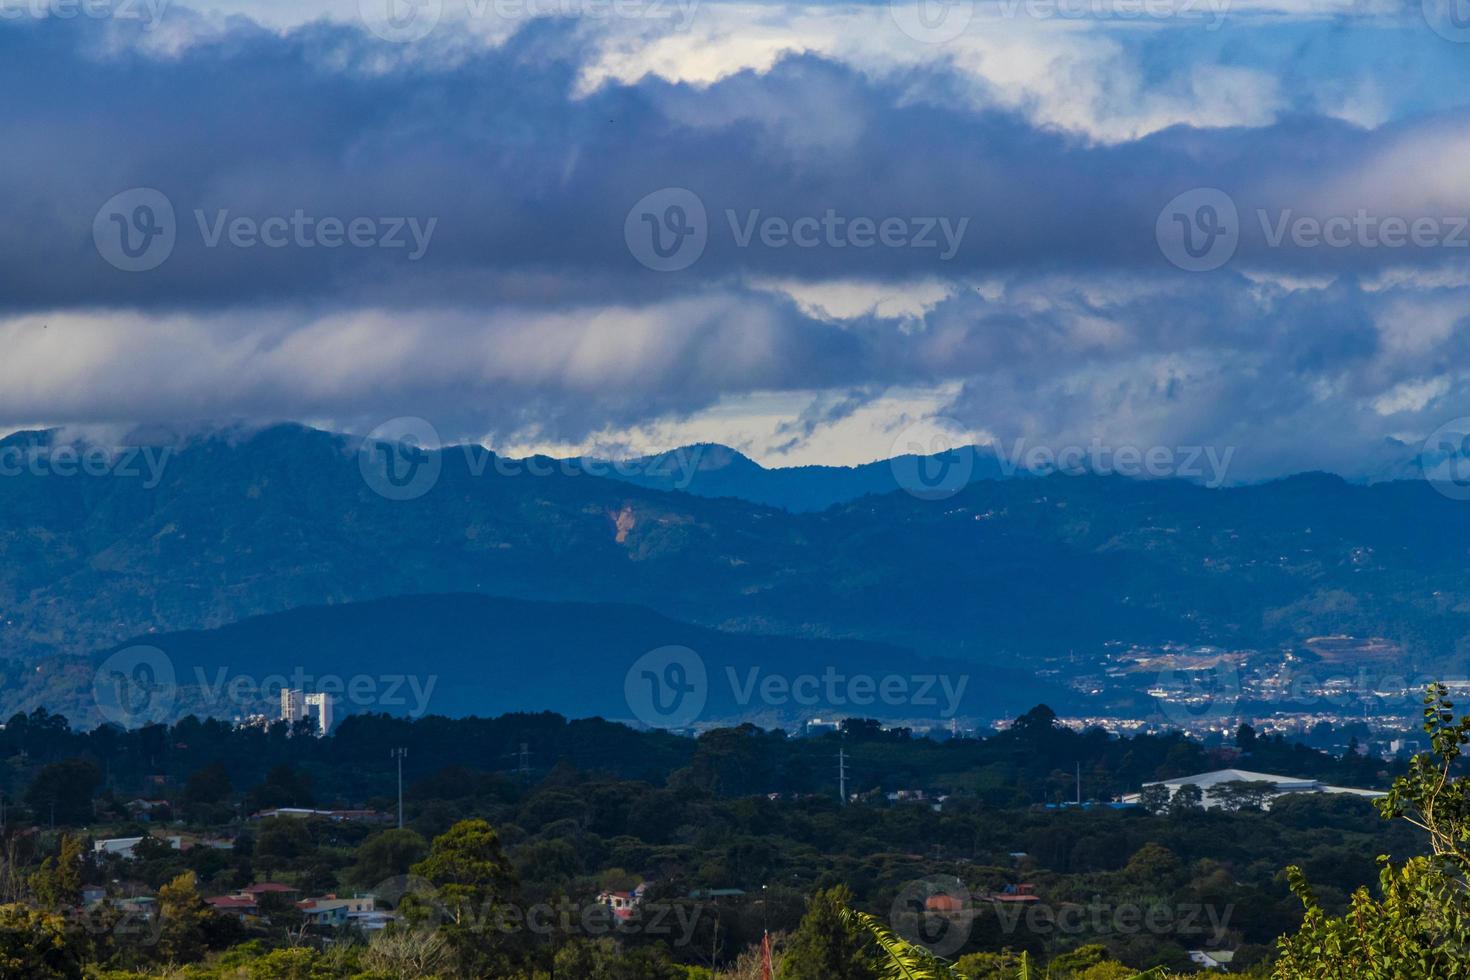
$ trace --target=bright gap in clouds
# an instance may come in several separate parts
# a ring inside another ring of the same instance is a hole
[[[497,452],[514,457],[539,454],[555,457],[590,456],[620,458],[650,455],[687,445],[709,443],[728,445],[766,467],[820,465],[855,466],[908,451],[894,442],[910,427],[928,437],[953,436],[955,429],[944,421],[943,410],[958,395],[959,384],[948,383],[927,388],[894,388],[846,412],[831,413],[833,402],[842,396],[833,392],[758,392],[726,399],[686,418],[661,420],[618,431],[604,430],[577,442],[515,440],[498,443],[487,440]],[[989,435],[976,430],[970,443],[990,442]]]

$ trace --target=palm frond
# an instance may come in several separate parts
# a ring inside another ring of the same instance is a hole
[[[885,956],[881,967],[883,980],[965,980],[953,968],[922,947],[905,941],[878,918],[869,914],[846,909],[843,914],[849,924],[868,933]]]

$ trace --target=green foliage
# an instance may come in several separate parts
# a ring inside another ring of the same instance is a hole
[[[411,867],[412,874],[430,882],[436,889],[435,901],[457,923],[467,923],[492,911],[498,903],[508,900],[515,883],[515,875],[503,852],[498,835],[488,822],[476,819],[459,821],[444,834],[435,838],[428,856]]]
[[[158,890],[159,934],[158,951],[163,959],[178,962],[188,962],[199,958],[205,947],[206,928],[213,914],[199,894],[196,877],[193,872],[186,872]]]
[[[365,888],[370,888],[390,878],[406,874],[413,865],[423,859],[429,848],[428,842],[415,830],[393,828],[370,836],[357,847],[355,864],[347,872],[347,879]]]
[[[67,759],[44,766],[27,788],[25,801],[37,822],[50,822],[53,817],[58,824],[82,824],[92,819],[92,794],[103,778],[101,772],[94,763],[81,759]]]
[[[83,975],[76,946],[71,942],[63,916],[15,904],[0,905],[0,977],[33,980],[75,980]]]
[[[1203,809],[1203,792],[1199,786],[1192,784],[1185,784],[1178,787],[1174,792],[1169,803],[1168,812],[1174,815],[1195,812]]]
[[[404,896],[402,908],[412,923],[426,924],[441,916],[447,920],[440,927],[456,954],[458,971],[466,975],[476,976],[507,972],[508,944],[500,929],[503,912],[516,896],[517,880],[496,832],[486,820],[461,820],[433,840],[428,856],[411,867],[411,874],[429,883],[435,891],[431,897],[413,893]]]
[[[844,885],[814,894],[798,928],[789,938],[782,964],[781,980],[876,980],[879,976],[868,950],[869,939],[864,924],[848,912],[853,900],[852,892]]]
[[[875,916],[850,910],[844,910],[844,917],[852,928],[866,930],[883,955],[879,958],[879,977],[883,980],[965,980],[952,966],[936,957],[924,947],[912,944],[899,937],[884,923]]]
[[[1139,795],[1139,804],[1151,813],[1156,814],[1164,812],[1168,809],[1171,799],[1171,793],[1168,787],[1161,783],[1155,783],[1142,788]]]
[[[62,835],[59,845],[59,853],[55,856],[46,858],[38,871],[30,876],[28,883],[37,903],[42,907],[53,911],[78,905],[81,899],[83,854],[80,839],[70,835]]]
[[[1463,977],[1470,973],[1470,891],[1466,884],[1467,843],[1470,839],[1469,779],[1454,774],[1470,736],[1470,715],[1456,722],[1443,685],[1432,685],[1426,697],[1424,729],[1430,736],[1434,754],[1420,754],[1379,805],[1385,818],[1401,817],[1427,833],[1433,853],[1412,858],[1397,868],[1382,856],[1378,898],[1361,887],[1354,892],[1346,915],[1329,917],[1299,867],[1288,868],[1290,887],[1307,911],[1300,932],[1282,939],[1273,977],[1280,980],[1434,980]]]

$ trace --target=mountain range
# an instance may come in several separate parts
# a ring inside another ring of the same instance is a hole
[[[373,710],[395,714],[494,715],[530,709],[645,723],[663,721],[640,702],[645,654],[672,648],[700,673],[699,704],[687,724],[742,720],[789,728],[809,718],[855,714],[941,723],[951,717],[990,717],[1043,698],[1063,708],[1080,704],[1080,697],[1058,686],[1039,684],[1032,672],[920,657],[910,650],[859,641],[727,633],[675,621],[638,607],[607,603],[538,602],[469,594],[407,596],[332,606],[315,606],[251,618],[215,629],[148,634],[88,655],[53,655],[0,675],[0,703],[8,714],[43,706],[89,726],[108,719],[107,704],[137,721],[191,714],[230,718],[278,714],[282,687],[332,692],[338,715]],[[130,702],[97,690],[116,669],[141,684],[168,682],[163,704],[132,692]]]
[[[1210,489],[1181,481],[1056,474],[1026,479],[977,479],[941,494],[873,493],[801,513],[733,496],[701,496],[591,475],[576,464],[510,465],[477,446],[425,454],[436,478],[412,499],[394,499],[371,469],[380,447],[296,425],[195,438],[169,455],[156,477],[27,471],[0,478],[0,656],[21,662],[94,653],[150,634],[219,629],[252,617],[407,596],[471,594],[548,602],[637,606],[676,622],[732,634],[865,641],[919,656],[1022,669],[1109,644],[1212,644],[1228,648],[1289,648],[1321,634],[1388,638],[1419,667],[1462,660],[1470,624],[1470,504],[1445,497],[1423,480],[1360,486],[1318,473],[1258,485]],[[17,434],[0,443],[54,453],[44,434]],[[831,473],[809,474],[829,494]]]

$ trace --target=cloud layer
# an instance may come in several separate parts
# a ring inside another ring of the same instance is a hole
[[[361,429],[404,413],[431,418],[447,436],[572,449],[696,437],[723,439],[772,462],[875,459],[916,419],[946,416],[965,433],[1044,444],[1231,445],[1243,479],[1321,466],[1356,476],[1379,474],[1442,422],[1470,412],[1464,337],[1470,294],[1469,48],[1433,32],[1417,9],[1235,8],[1151,18],[1039,16],[1035,6],[976,5],[961,35],[929,44],[889,5],[665,4],[549,18],[452,10],[415,44],[383,41],[343,8],[164,9],[156,24],[121,18],[0,18],[4,196],[0,208],[0,425],[288,418]]]

